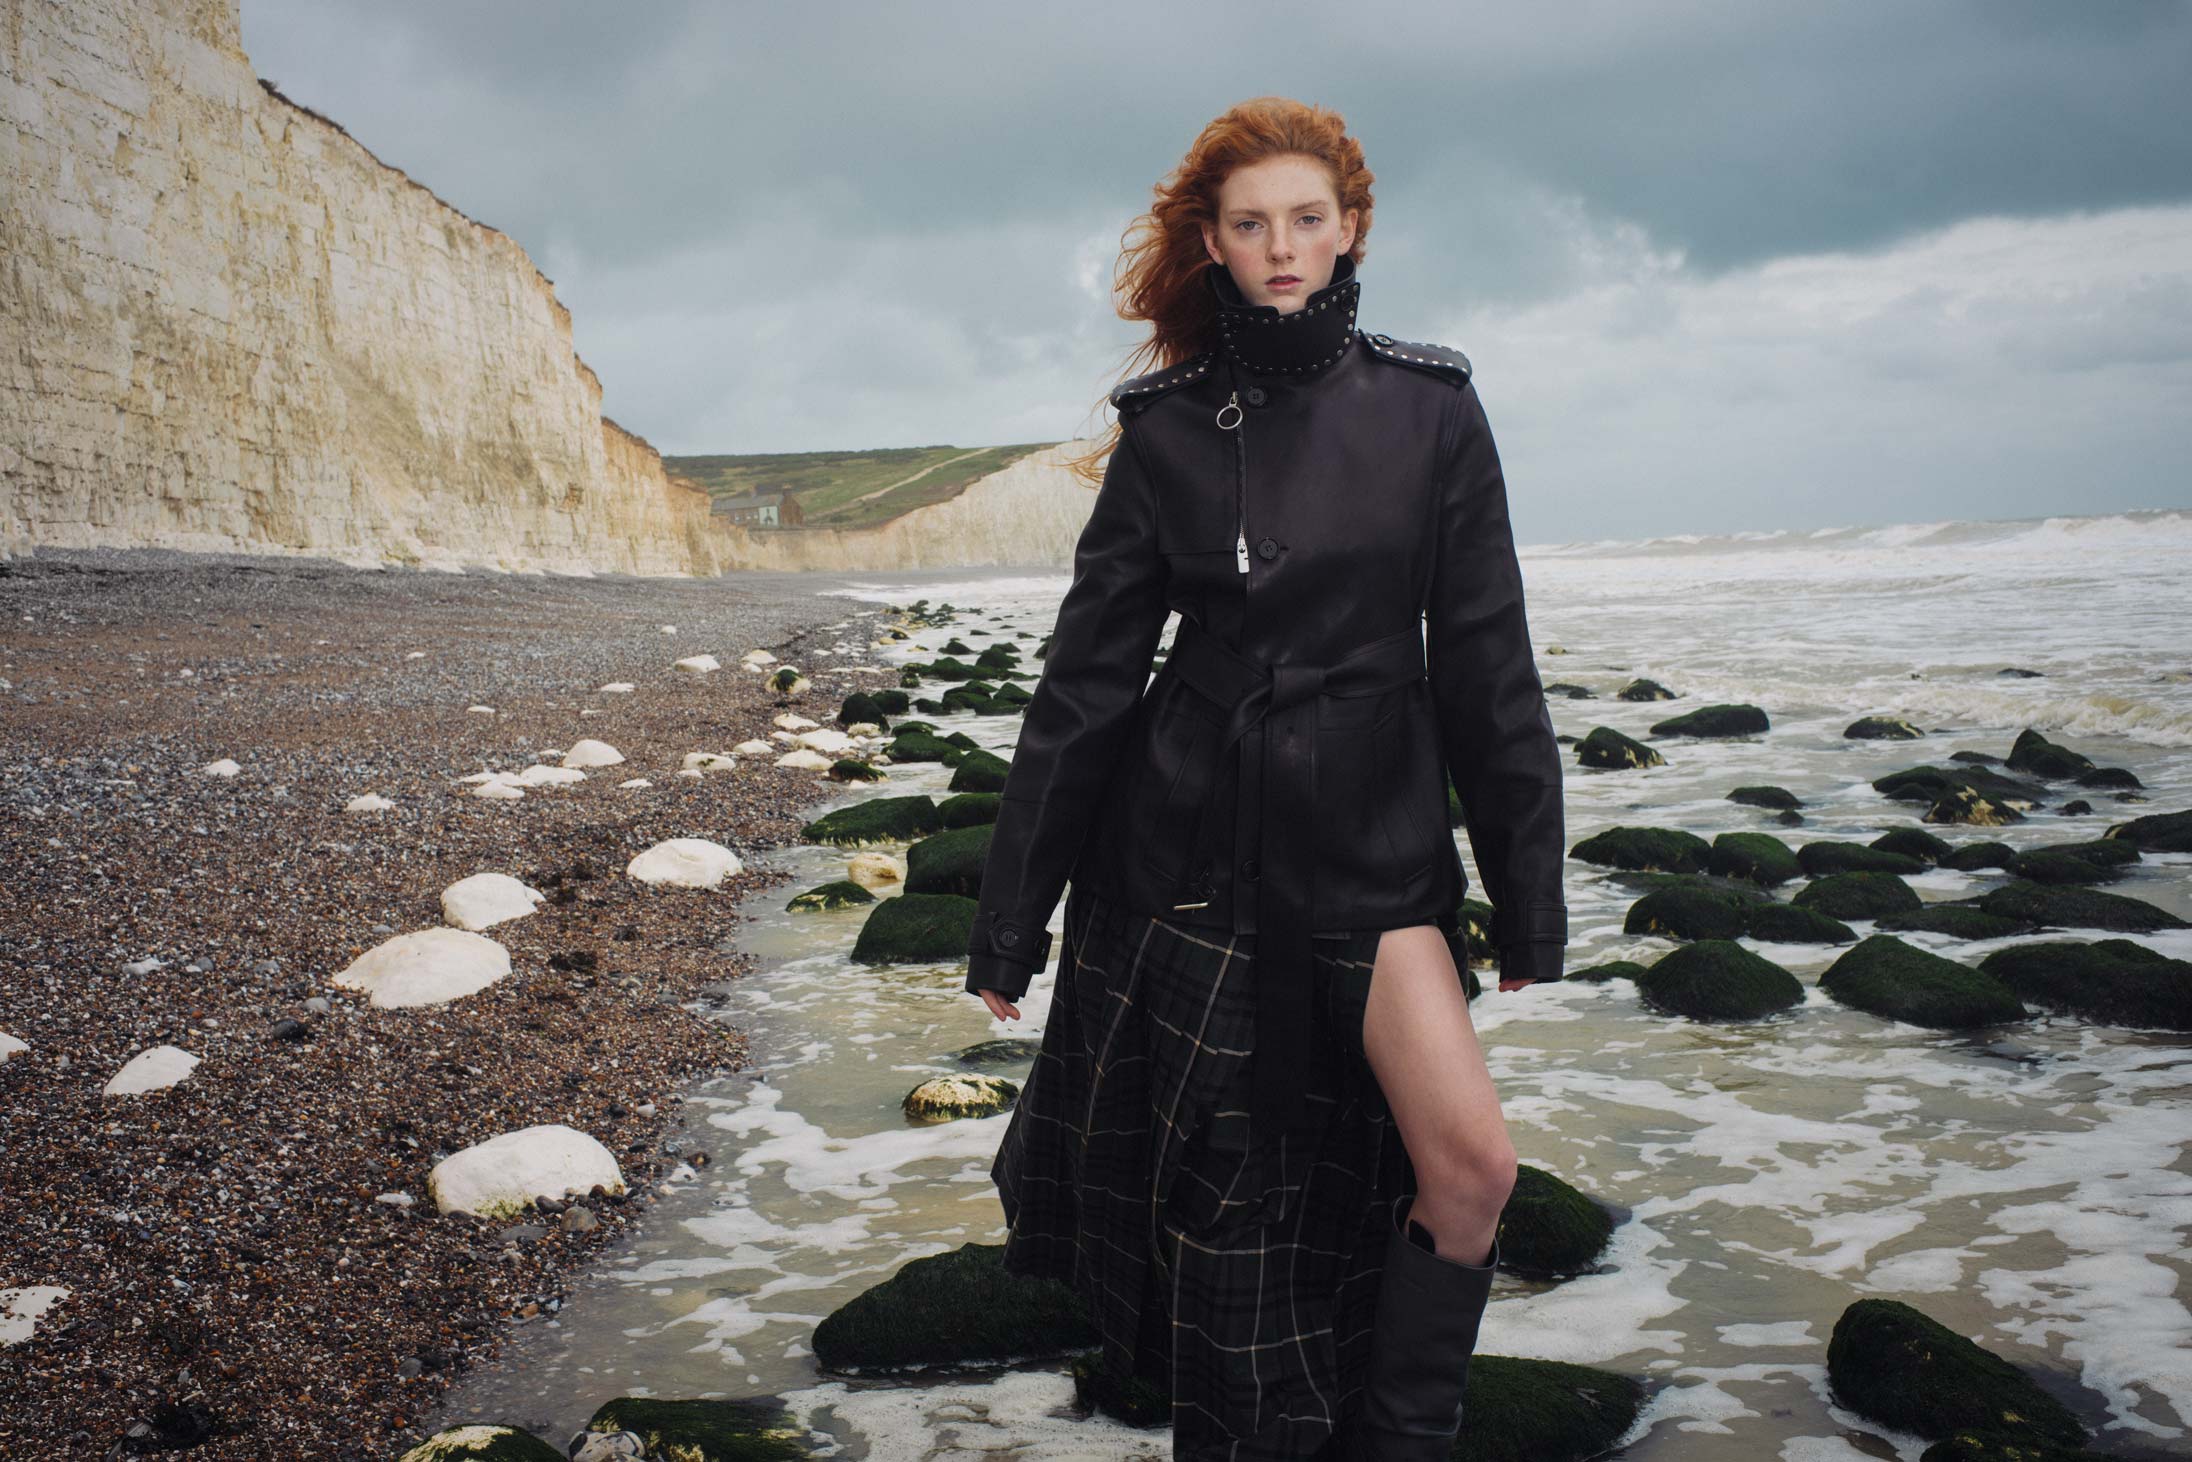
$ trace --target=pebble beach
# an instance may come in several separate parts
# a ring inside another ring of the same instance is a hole
[[[704,1013],[750,963],[730,948],[739,900],[783,877],[747,869],[708,889],[648,886],[625,873],[634,856],[668,838],[705,838],[740,852],[784,846],[839,784],[756,753],[683,777],[684,758],[771,736],[787,710],[829,724],[844,694],[882,680],[857,671],[883,609],[820,595],[816,576],[753,574],[703,580],[374,572],[318,560],[137,552],[53,552],[0,563],[0,1236],[0,1455],[384,1459],[439,1395],[512,1332],[559,1310],[570,1275],[628,1228],[666,1167],[706,1155],[665,1151],[683,1083],[743,1064],[744,1035]],[[332,976],[391,937],[442,926],[441,890],[482,871],[508,874],[544,895],[533,912],[487,931],[509,953],[509,976],[454,1003],[382,1009]],[[497,1135],[549,1123],[587,1133],[614,1155],[625,1184],[512,1220],[439,1212],[426,1183],[435,1162]],[[478,796],[464,778],[551,762],[582,737],[612,743],[625,761],[507,799]],[[197,1058],[180,1082],[128,1096],[104,1088],[131,1058],[165,1045]],[[740,659],[757,649],[809,677],[789,700]],[[723,668],[694,674],[674,662],[704,653]]]

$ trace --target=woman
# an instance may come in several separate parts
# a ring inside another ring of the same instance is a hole
[[[1008,1268],[1072,1281],[1091,1307],[1112,1372],[1136,1371],[1171,1390],[1177,1456],[1442,1458],[1451,1450],[1516,1161],[1469,1016],[1458,906],[1467,886],[1446,809],[1450,774],[1494,915],[1502,991],[1559,976],[1565,929],[1560,761],[1529,640],[1499,461],[1460,352],[1363,333],[1354,320],[1372,177],[1340,116],[1282,98],[1259,98],[1214,120],[1165,184],[1121,262],[1122,316],[1151,322],[1153,370],[1113,389],[1120,424],[1004,787],[982,881],[966,986],[1006,1019],[1048,956],[1048,919],[1070,875],[1064,942],[1041,1049],[992,1168],[1009,1221]],[[1148,674],[1169,611],[1181,626],[1154,682]]]

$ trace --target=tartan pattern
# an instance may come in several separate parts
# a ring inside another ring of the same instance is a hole
[[[1310,1116],[1268,1164],[1249,1145],[1255,935],[1201,928],[1123,909],[1076,887],[1069,891],[1051,1009],[1038,1054],[990,1169],[1009,1223],[1003,1262],[1012,1273],[1058,1278],[1076,1286],[1098,1328],[1107,1366],[1170,1386],[1176,1459],[1308,1458],[1358,1411],[1387,1236],[1400,1201],[1415,1192],[1415,1175],[1360,1044],[1379,931],[1312,939],[1316,1057],[1302,1074]]]

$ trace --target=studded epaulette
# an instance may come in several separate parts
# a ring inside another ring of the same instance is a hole
[[[1433,343],[1405,341],[1397,341],[1391,336],[1380,333],[1363,335],[1365,342],[1381,357],[1438,375],[1453,382],[1457,386],[1467,385],[1474,368],[1461,351]]]
[[[1170,367],[1131,378],[1114,387],[1110,394],[1110,400],[1115,410],[1124,411],[1141,409],[1162,395],[1205,376],[1215,361],[1214,353],[1206,351]]]

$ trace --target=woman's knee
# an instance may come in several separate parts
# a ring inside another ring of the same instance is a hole
[[[1436,1201],[1452,1201],[1479,1204],[1495,1209],[1504,1205],[1517,1181],[1519,1158],[1502,1130],[1490,1136],[1457,1131],[1443,1134],[1424,1144],[1429,1150],[1418,1154],[1412,1147],[1409,1154],[1420,1192]]]

